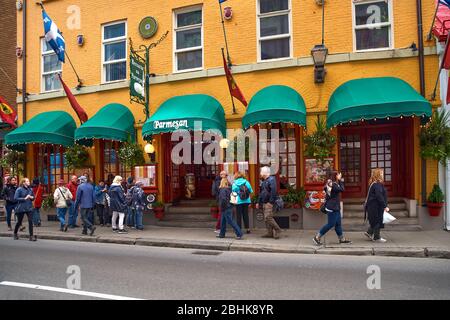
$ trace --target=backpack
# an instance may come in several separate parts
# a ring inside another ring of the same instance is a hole
[[[239,198],[244,201],[248,199],[250,197],[250,193],[248,187],[246,186],[246,182],[239,187]]]
[[[134,186],[129,189],[128,190],[126,194],[125,199],[127,206],[132,206],[133,202],[133,192],[135,188]]]

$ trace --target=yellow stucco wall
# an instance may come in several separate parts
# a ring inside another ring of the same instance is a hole
[[[224,45],[217,1],[205,1],[179,0],[161,1],[151,0],[147,1],[127,0],[126,5],[121,1],[100,1],[74,0],[69,3],[62,1],[44,2],[47,12],[63,32],[66,40],[66,48],[85,86],[92,86],[101,84],[101,24],[126,19],[128,32],[136,48],[140,44],[148,44],[159,39],[166,30],[170,32],[168,38],[151,52],[151,72],[157,75],[164,75],[173,73],[173,9],[194,5],[203,5],[204,51],[204,70],[222,66],[220,49]],[[280,84],[292,87],[301,94],[310,113],[326,113],[328,100],[335,89],[346,81],[363,77],[396,76],[406,81],[419,91],[419,69],[417,56],[408,58],[368,60],[326,64],[327,73],[324,85],[313,83],[313,66],[285,68],[236,74],[235,78],[248,101],[259,90],[269,85]],[[232,108],[225,77],[218,76],[191,80],[175,81],[152,85],[150,91],[150,109],[152,114],[165,100],[175,95],[198,93],[208,94],[217,98],[224,107],[229,128],[238,128],[246,109],[236,100],[238,115],[231,115]],[[233,8],[233,19],[225,23],[227,29],[230,54],[234,65],[252,64],[257,62],[256,0],[240,1],[230,1],[224,3]],[[321,8],[310,0],[291,1],[292,9],[292,23],[293,57],[309,57],[311,48],[321,40]],[[353,52],[352,10],[350,0],[326,1],[325,43],[330,55]],[[29,4],[28,12],[27,61],[27,91],[32,95],[40,93],[41,88],[40,67],[40,38],[43,34],[40,6]],[[415,4],[407,1],[393,1],[393,36],[395,49],[410,47],[413,42],[418,43]],[[146,120],[140,104],[130,104],[128,89],[113,90],[77,95],[77,100],[91,118],[103,105],[111,102],[122,103],[131,109],[138,127]],[[41,112],[53,110],[64,110],[70,113],[79,125],[77,117],[65,97],[29,102],[27,106],[27,120]],[[426,97],[431,94],[438,71],[438,59],[436,55],[425,56]],[[158,33],[150,40],[143,40],[138,32],[138,25],[141,19],[149,15],[155,17],[159,25]],[[416,176],[414,194],[420,195],[420,164],[417,135],[418,123],[416,123],[414,143],[416,150],[414,159]],[[70,30],[66,25],[71,16],[69,5],[79,6],[81,15],[81,29]],[[434,11],[434,4],[424,1],[423,6],[424,30],[431,21]],[[69,87],[76,87],[76,78],[68,63],[63,66],[63,76]],[[437,170],[430,170],[435,166],[429,163],[428,188],[437,180]],[[18,45],[22,44],[22,15],[18,11]],[[76,45],[77,34],[85,35],[85,44],[82,48]],[[159,138],[155,138],[158,163],[162,151]],[[312,131],[315,115],[307,117],[308,132]],[[18,66],[18,83],[21,88],[22,78],[21,62]],[[19,104],[19,123],[22,123],[22,109]],[[162,170],[159,170],[159,182],[162,186]],[[425,42],[425,46],[434,46],[432,42]],[[138,130],[139,142],[144,143]],[[32,164],[28,161],[28,168],[32,171]],[[97,154],[94,162],[100,162]]]

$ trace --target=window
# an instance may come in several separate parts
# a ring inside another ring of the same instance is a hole
[[[297,179],[298,175],[298,170],[299,164],[297,160],[298,156],[297,144],[300,136],[299,130],[297,125],[283,124],[273,124],[269,126],[265,124],[261,124],[260,129],[267,129],[267,140],[263,140],[261,136],[259,138],[259,147],[266,150],[270,146],[272,147],[272,151],[267,152],[268,155],[275,151],[270,143],[278,143],[272,140],[270,129],[275,129],[279,130],[279,172],[271,172],[276,175],[279,185],[279,191],[287,191],[289,187],[297,188],[298,183]],[[267,165],[267,159],[260,159],[260,167]]]
[[[110,24],[102,26],[102,56],[103,82],[109,82],[118,81],[126,79],[127,42],[127,27],[126,22],[120,22],[118,23]]]
[[[174,17],[174,38],[174,72],[180,71],[200,69],[203,68],[203,38],[202,15],[202,8],[193,8],[176,11]]]
[[[36,176],[40,178],[40,180],[44,187],[44,193],[50,193],[55,190],[58,185],[59,179],[63,179],[68,182],[69,180],[69,173],[65,165],[64,156],[64,148],[59,146],[51,145],[40,145],[36,147],[34,155],[35,159],[34,160],[35,164]]]
[[[114,176],[119,175],[125,180],[130,176],[132,176],[132,169],[128,169],[123,166],[120,162],[118,156],[118,151],[120,147],[120,142],[116,141],[102,141],[101,146],[103,161],[103,179],[106,181],[111,180]]]
[[[58,73],[62,72],[62,64],[59,60],[57,54],[53,50],[50,45],[46,42],[44,38],[41,38],[41,54],[42,58],[41,69],[41,91],[44,92],[57,90],[61,89],[61,84],[57,75]]]
[[[258,0],[258,34],[259,42],[258,46],[259,54],[259,60],[267,60],[291,57],[292,46],[291,35],[291,20],[290,0]]]
[[[353,3],[354,27],[354,47],[356,51],[383,49],[389,49],[393,47],[392,34],[392,0],[374,1],[358,1],[354,0]]]

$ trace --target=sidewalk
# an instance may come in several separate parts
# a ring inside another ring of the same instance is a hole
[[[251,234],[245,234],[243,240],[236,240],[230,226],[227,231],[226,239],[217,239],[212,229],[196,228],[177,228],[146,226],[144,231],[138,231],[130,228],[128,234],[117,234],[112,232],[111,228],[97,226],[94,236],[81,235],[82,228],[70,229],[66,233],[59,231],[59,222],[52,222],[42,221],[42,227],[34,228],[38,239],[78,241],[132,245],[198,249],[229,251],[242,251],[305,254],[363,255],[407,257],[422,257],[450,259],[450,232],[440,231],[390,231],[382,232],[382,237],[389,241],[385,243],[377,243],[370,241],[360,232],[349,232],[345,234],[354,244],[338,245],[337,237],[332,229],[323,239],[324,246],[316,246],[311,242],[315,231],[293,230],[285,230],[279,240],[260,238],[266,231],[261,229],[253,230]],[[12,232],[7,230],[7,225],[3,221],[0,225],[0,237],[12,237]],[[27,236],[27,231],[19,233],[23,239]]]

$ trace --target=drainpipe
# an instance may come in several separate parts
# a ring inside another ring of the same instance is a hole
[[[27,58],[26,42],[27,38],[26,37],[26,31],[27,23],[26,25],[27,19],[26,20],[27,5],[27,1],[25,0],[23,2],[23,32],[22,39],[23,37],[23,42],[22,47],[23,45],[22,72],[22,110],[23,114],[22,115],[23,117],[22,122],[25,123],[26,121],[26,100],[27,96],[26,91],[27,93],[26,82],[26,56]]]
[[[418,42],[419,64],[420,86],[420,94],[425,98],[425,86],[424,63],[424,53],[423,36],[422,13],[422,0],[416,0],[417,15],[418,37]],[[422,175],[421,173],[422,180],[421,178],[422,194],[422,206],[426,206],[427,191],[426,188],[427,175],[426,164],[426,160],[422,158],[421,161],[421,167]]]

